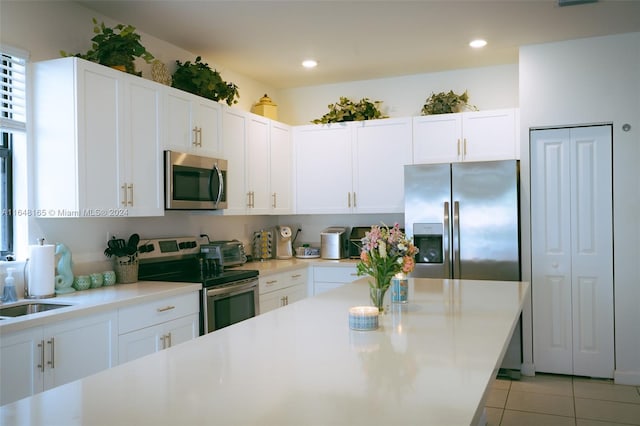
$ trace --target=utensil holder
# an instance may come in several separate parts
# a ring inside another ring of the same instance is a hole
[[[138,272],[139,262],[136,254],[130,256],[118,257],[114,259],[114,270],[116,274],[116,282],[124,284],[125,283],[134,283],[138,281]]]

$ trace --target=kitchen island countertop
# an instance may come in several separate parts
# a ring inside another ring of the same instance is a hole
[[[352,331],[348,325],[348,309],[353,306],[369,304],[366,278],[336,289],[280,308],[179,345],[13,403],[0,408],[0,423],[4,425],[24,424],[43,425],[202,425],[206,424],[229,425],[471,425],[480,422],[489,386],[494,378],[530,290],[529,283],[430,279],[409,279],[409,304],[389,306],[376,331]]]

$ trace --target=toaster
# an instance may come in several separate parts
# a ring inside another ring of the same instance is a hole
[[[348,257],[348,233],[349,229],[346,227],[331,227],[324,229],[321,233],[321,247],[320,254],[322,259],[339,259]]]

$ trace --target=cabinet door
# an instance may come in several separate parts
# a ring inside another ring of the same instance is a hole
[[[130,332],[119,336],[118,340],[119,344],[119,363],[121,364],[156,352],[163,349],[164,341],[160,339],[163,335],[163,325],[155,325],[139,330]]]
[[[248,120],[248,114],[239,110],[224,107],[223,116],[223,156],[228,161],[227,184],[227,196],[228,208],[223,211],[224,215],[233,214],[246,214],[248,202],[248,197],[245,190],[246,186],[246,179],[245,166],[246,162],[245,153],[245,144],[247,136]]]
[[[270,150],[269,139],[269,120],[265,118],[251,114],[248,119],[248,131],[246,143],[246,172],[248,178],[246,190],[249,203],[248,212],[252,214],[267,214],[270,212],[271,198],[270,191],[269,154]]]
[[[354,126],[355,134],[353,156],[353,200],[354,212],[361,213],[404,213],[404,165],[412,163],[412,118],[402,118],[400,119],[373,120],[360,123]]]
[[[46,389],[76,380],[109,368],[117,364],[117,313],[107,313],[109,314],[94,315],[64,322],[44,327],[45,347],[45,357],[48,367],[45,371],[45,389]]]
[[[286,289],[286,303],[287,305],[306,298],[307,296],[307,291],[306,286],[302,284],[298,284],[293,286]]]
[[[454,114],[447,114],[413,117],[413,164],[425,164],[455,162],[461,160],[462,144],[461,136],[462,134],[462,114],[458,113]]]
[[[121,146],[120,193],[121,198],[120,205],[127,208],[129,216],[160,216],[164,214],[163,183],[163,171],[162,148],[160,127],[162,118],[162,92],[158,84],[142,79],[134,79],[127,83],[127,101],[125,113],[129,118],[127,125],[127,134]]]
[[[180,90],[172,88],[167,88],[165,97],[167,110],[166,119],[166,135],[165,148],[180,151],[190,151],[195,148],[196,136],[195,132],[192,126],[192,108],[191,104],[192,96],[189,94]]]
[[[221,106],[218,102],[198,97],[194,97],[195,119],[193,125],[198,128],[197,143],[196,153],[200,155],[209,156],[218,156],[221,151],[220,140],[221,134],[222,112]]]
[[[517,159],[517,142],[516,116],[514,108],[497,110],[463,113],[462,118],[463,141],[462,146],[462,161],[486,161],[512,159]]]
[[[286,214],[293,213],[292,198],[293,163],[292,158],[291,128],[284,124],[272,121],[270,129],[270,177],[271,213],[276,214]]]
[[[0,406],[42,391],[43,387],[44,353],[42,327],[36,328],[4,335],[0,338]]]
[[[302,126],[296,128],[294,141],[296,169],[296,212],[300,214],[317,213],[350,213],[352,209],[352,193],[351,126],[347,124],[331,124],[333,125]]]
[[[532,267],[533,345],[536,370],[544,372],[612,378],[614,364],[612,209],[611,126],[598,126],[569,129],[542,130],[533,132],[531,143]]]
[[[260,315],[265,313],[279,308],[284,305],[284,298],[285,290],[279,290],[264,294],[259,295],[260,311]]]
[[[165,338],[165,348],[172,347],[195,338],[199,335],[199,314],[193,314],[188,316],[171,321],[164,325],[164,334],[169,336],[169,340],[167,343]]]

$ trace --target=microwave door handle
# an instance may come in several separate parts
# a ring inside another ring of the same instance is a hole
[[[218,208],[219,201],[222,195],[223,183],[223,177],[217,165],[215,165],[211,171],[210,180],[209,179],[210,193],[211,197],[215,204],[215,208]],[[218,177],[218,187],[214,189],[214,181],[213,176],[214,172]],[[213,191],[217,188],[217,192]]]

